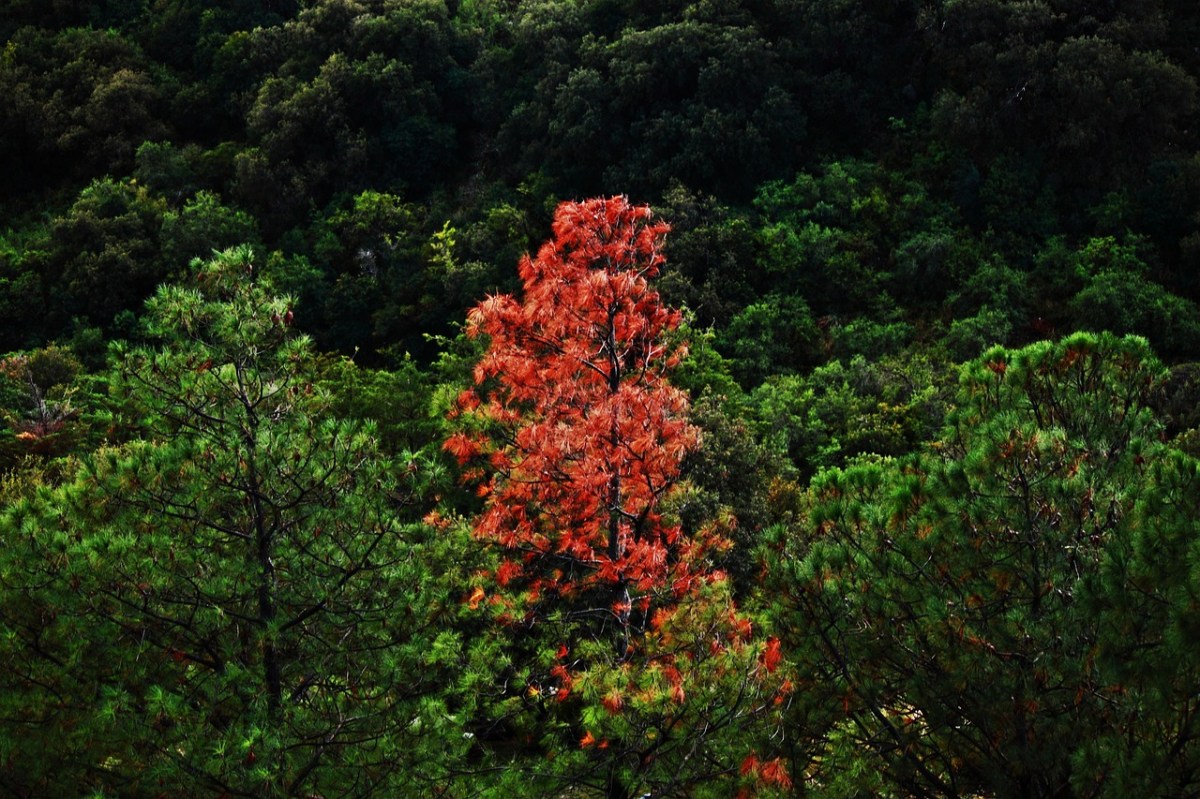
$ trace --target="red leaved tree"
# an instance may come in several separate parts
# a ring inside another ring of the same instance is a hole
[[[528,609],[563,599],[608,600],[603,607],[584,607],[583,612],[606,619],[618,632],[619,646],[627,645],[630,625],[644,621],[656,594],[691,590],[704,545],[681,537],[678,525],[663,522],[660,503],[677,478],[683,457],[699,443],[698,430],[687,422],[687,395],[667,382],[665,374],[684,353],[667,345],[663,337],[680,323],[679,312],[667,309],[649,283],[664,262],[660,250],[668,225],[651,221],[651,210],[617,198],[561,205],[554,221],[554,239],[543,246],[535,259],[525,256],[519,267],[524,286],[523,302],[509,295],[490,296],[469,313],[468,335],[487,334],[490,348],[475,369],[475,386],[459,398],[459,408],[491,423],[485,429],[455,434],[444,445],[464,463],[484,459],[483,471],[471,470],[470,477],[485,478],[479,489],[487,504],[475,523],[476,536],[498,545],[504,556],[494,578]]]
[[[714,691],[728,692],[729,706],[703,730],[734,726],[779,698],[782,679],[775,679],[778,644],[753,640],[751,623],[734,608],[723,575],[711,567],[709,555],[729,545],[718,524],[685,535],[667,509],[684,457],[699,445],[699,430],[687,421],[688,398],[665,377],[684,354],[683,345],[670,343],[681,314],[666,307],[650,284],[664,262],[661,249],[668,225],[652,219],[651,210],[618,197],[562,204],[555,215],[553,239],[519,265],[524,297],[490,296],[469,313],[468,335],[488,337],[488,349],[474,370],[474,387],[462,393],[452,414],[460,429],[444,446],[464,464],[466,479],[476,482],[485,505],[473,524],[475,536],[497,552],[497,568],[482,577],[469,602],[488,604],[511,631],[543,631],[537,663],[514,679],[527,706],[533,696],[558,708],[578,703],[565,732],[601,767],[594,786],[616,797],[655,783],[648,767],[675,747],[685,757],[683,720],[712,711]],[[701,700],[685,681],[710,681]],[[679,770],[665,767],[663,780],[679,782]]]

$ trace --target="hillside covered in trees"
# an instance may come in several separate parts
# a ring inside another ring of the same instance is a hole
[[[0,663],[0,795],[16,797],[893,797],[1190,797],[1200,788],[1200,7],[1176,0],[115,0],[0,0]]]

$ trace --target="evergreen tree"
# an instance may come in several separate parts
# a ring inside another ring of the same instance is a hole
[[[678,325],[679,313],[664,306],[649,282],[659,271],[665,225],[652,219],[651,210],[616,197],[560,205],[554,224],[555,238],[519,265],[525,296],[491,296],[470,312],[468,333],[488,337],[489,347],[474,371],[475,387],[461,394],[456,411],[462,428],[445,442],[478,482],[484,510],[473,520],[474,535],[499,561],[481,576],[468,602],[492,609],[507,641],[500,656],[508,659],[495,726],[538,738],[554,765],[532,765],[539,789],[556,796],[567,786],[594,790],[611,799],[684,790],[729,793],[737,762],[751,752],[745,728],[787,692],[778,669],[778,642],[754,635],[752,619],[735,608],[725,574],[713,567],[711,558],[729,546],[718,523],[683,534],[676,507],[687,499],[678,477],[683,457],[698,444],[698,430],[688,422],[688,396],[668,383],[665,375],[683,354],[666,335]],[[753,760],[743,776],[778,786],[790,780],[777,762]]]
[[[862,463],[818,476],[801,532],[786,542],[771,581],[790,608],[787,625],[801,674],[809,674],[803,724],[825,715],[831,730],[818,783],[843,784],[847,745],[859,770],[882,775],[883,790],[918,796],[1068,797],[1150,795],[1183,796],[1195,790],[1194,701],[1183,686],[1195,684],[1194,625],[1185,621],[1194,605],[1195,578],[1183,564],[1194,560],[1196,462],[1161,445],[1158,426],[1147,404],[1162,369],[1142,339],[1081,334],[1015,351],[994,348],[965,368],[953,418],[939,442],[911,459]]]
[[[327,396],[316,381],[310,342],[293,333],[289,298],[271,296],[245,248],[223,252],[199,270],[196,288],[163,287],[147,305],[147,332],[158,342],[152,347],[116,350],[118,363],[110,379],[115,409],[110,432],[130,440],[84,457],[65,484],[18,503],[0,521],[4,538],[2,637],[5,658],[0,783],[20,795],[66,795],[86,786],[123,795],[155,795],[166,786],[190,795],[357,796],[417,789],[446,767],[451,749],[437,734],[449,717],[435,695],[441,657],[454,658],[454,643],[432,625],[444,566],[434,567],[421,525],[409,521],[424,479],[418,461],[396,471],[378,452],[372,427],[329,418]]]

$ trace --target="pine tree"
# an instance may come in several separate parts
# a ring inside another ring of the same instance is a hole
[[[827,719],[829,733],[815,780],[845,788],[847,772],[877,774],[886,790],[919,796],[1074,797],[1149,795],[1181,796],[1195,790],[1194,702],[1184,686],[1196,684],[1197,661],[1186,649],[1196,633],[1184,620],[1194,607],[1195,581],[1180,564],[1194,558],[1196,462],[1164,446],[1148,402],[1162,369],[1141,338],[1081,334],[1012,351],[996,347],[965,367],[952,420],[937,443],[910,459],[862,463],[815,478],[808,515],[784,545],[770,581],[786,610],[790,649],[812,681],[799,720]]]
[[[432,624],[443,568],[430,565],[432,546],[412,518],[422,478],[420,464],[395,469],[377,450],[371,427],[330,418],[328,399],[317,383],[310,341],[293,332],[291,303],[257,278],[249,249],[225,251],[198,271],[196,288],[162,287],[147,305],[147,331],[156,345],[117,350],[118,364],[110,378],[114,407],[111,432],[129,440],[86,456],[64,485],[19,503],[4,515],[6,600],[0,618],[8,670],[3,693],[6,715],[0,778],[15,793],[62,795],[88,787],[125,796],[174,789],[193,795],[395,795],[443,772],[456,735],[441,739],[448,715],[437,696],[442,663],[455,657]]]
[[[491,609],[513,643],[509,698],[501,704],[509,722],[539,736],[557,760],[547,791],[566,783],[592,787],[611,797],[697,784],[734,771],[728,733],[768,708],[782,685],[770,647],[733,604],[725,576],[711,566],[710,556],[729,545],[718,524],[685,534],[670,507],[687,493],[679,484],[680,462],[700,443],[697,429],[687,420],[688,398],[666,378],[685,350],[670,337],[681,316],[665,306],[649,282],[660,270],[666,225],[653,221],[651,211],[619,197],[560,205],[554,221],[554,238],[520,264],[524,295],[488,297],[469,314],[468,334],[486,337],[489,346],[474,371],[475,386],[461,394],[454,414],[460,429],[444,445],[462,462],[484,503],[473,523],[474,536],[498,559],[495,568],[480,576],[468,602]],[[767,773],[776,784],[788,779],[777,763],[768,760]],[[757,764],[747,772],[751,781],[760,775]],[[534,724],[521,716],[536,709]]]

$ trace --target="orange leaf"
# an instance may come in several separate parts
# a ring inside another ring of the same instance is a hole
[[[759,774],[765,783],[777,785],[784,790],[792,788],[792,781],[784,764],[781,759],[776,758],[770,761],[763,763],[759,769]]]
[[[780,640],[776,637],[771,637],[767,642],[763,653],[762,660],[764,666],[769,673],[774,673],[782,657]]]

